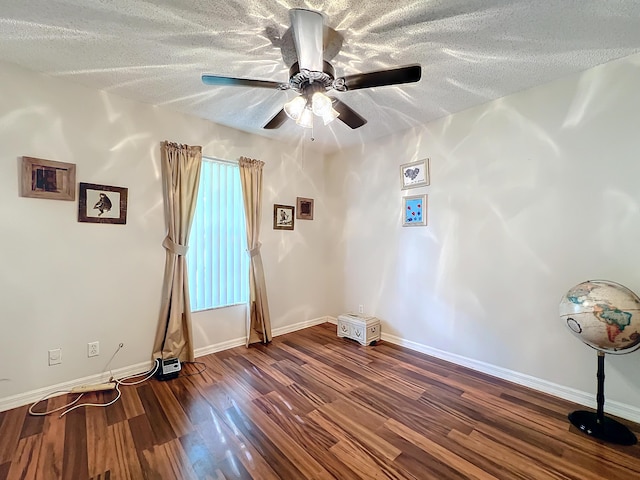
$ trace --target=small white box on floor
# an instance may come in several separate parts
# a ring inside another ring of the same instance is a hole
[[[381,339],[381,333],[380,320],[375,317],[350,313],[338,315],[337,333],[339,337],[346,337],[357,341],[363,345],[369,345]]]

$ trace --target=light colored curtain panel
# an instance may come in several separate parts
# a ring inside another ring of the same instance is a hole
[[[178,358],[182,361],[194,361],[192,336],[191,315],[186,255],[190,231],[195,211],[202,161],[201,147],[184,145],[167,142],[162,142],[161,150],[165,219],[167,235],[162,244],[166,252],[164,279],[158,328],[154,345],[154,358]]]
[[[261,245],[259,241],[260,231],[262,196],[262,182],[264,162],[257,160],[241,157],[239,161],[240,173],[244,202],[247,239],[247,248],[250,258],[249,292],[250,294],[247,312],[247,346],[253,343],[269,343],[272,338],[271,327],[263,265],[260,250]]]

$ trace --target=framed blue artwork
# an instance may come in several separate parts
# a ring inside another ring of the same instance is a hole
[[[427,194],[422,194],[403,197],[403,212],[402,216],[403,220],[403,226],[427,226]]]

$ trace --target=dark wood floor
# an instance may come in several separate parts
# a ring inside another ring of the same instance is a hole
[[[200,358],[207,366],[205,373],[163,382],[153,380],[136,387],[123,387],[123,399],[109,408],[82,408],[60,419],[56,416],[30,417],[24,407],[0,413],[0,479],[239,479],[451,479],[625,479],[640,478],[640,446],[624,447],[605,445],[588,438],[569,425],[566,416],[576,405],[402,348],[382,342],[373,348],[336,338],[334,325],[326,324],[275,338],[272,344],[248,349],[241,347]],[[68,402],[66,396],[48,401],[50,409]],[[105,400],[110,394],[89,394],[88,399]],[[640,425],[624,422],[639,435]],[[188,365],[182,373],[196,371],[196,365]]]

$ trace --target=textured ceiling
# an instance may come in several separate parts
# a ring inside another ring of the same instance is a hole
[[[314,128],[315,146],[330,151],[365,142],[640,51],[640,2],[620,0],[560,0],[520,1],[493,0],[405,1],[370,1],[218,0],[0,0],[0,60],[128,98],[202,117],[224,125],[286,141],[310,140],[310,132],[289,121],[275,132],[260,129],[295,93],[257,88],[206,86],[199,80],[202,73],[284,82],[288,81],[287,50],[279,48],[289,24],[288,9],[300,7],[323,11],[326,23],[343,37],[343,46],[331,61],[338,76],[418,63],[423,67],[422,80],[417,84],[334,93],[338,98],[369,120],[365,126],[353,131],[341,122]]]

